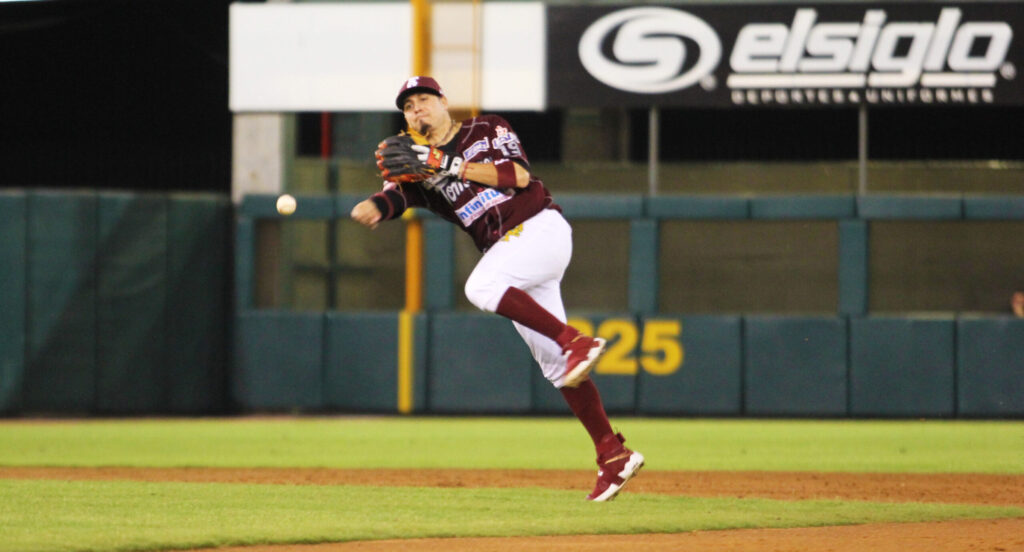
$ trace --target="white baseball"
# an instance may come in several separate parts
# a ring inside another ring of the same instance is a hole
[[[277,199],[276,206],[278,212],[282,215],[288,216],[295,212],[297,205],[296,199],[291,194],[283,194]]]

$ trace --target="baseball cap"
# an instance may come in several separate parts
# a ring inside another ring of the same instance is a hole
[[[406,80],[400,90],[396,98],[396,105],[401,112],[403,109],[403,103],[406,97],[415,93],[430,93],[439,96],[444,96],[442,89],[436,80],[427,76],[415,76]]]

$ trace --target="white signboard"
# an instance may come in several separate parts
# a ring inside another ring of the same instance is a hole
[[[547,55],[546,34],[546,9],[543,3],[485,3],[483,18],[482,109],[487,110],[532,110],[541,111],[546,109],[546,59]]]
[[[233,112],[348,111],[389,111],[395,109],[394,97],[404,80],[412,75],[412,9],[407,2],[388,3],[276,4],[231,4],[230,13],[229,106]],[[481,61],[481,109],[544,110],[546,97],[545,76],[546,60],[545,6],[538,2],[483,3]],[[446,83],[442,75],[454,74],[472,78],[472,67],[445,67],[438,62],[433,66],[445,89],[470,85],[462,82]],[[445,37],[445,22],[434,20],[435,43]]]
[[[347,3],[343,4],[231,4],[230,11],[229,105],[232,111],[369,111],[394,109],[394,95],[411,70],[411,9],[408,3]]]

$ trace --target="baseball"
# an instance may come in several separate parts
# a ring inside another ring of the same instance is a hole
[[[277,199],[276,206],[278,212],[282,215],[288,216],[295,212],[297,205],[296,199],[291,194],[283,194]]]

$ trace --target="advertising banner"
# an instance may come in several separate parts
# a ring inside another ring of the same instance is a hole
[[[628,107],[667,106],[722,107],[849,107],[862,104],[894,106],[981,105],[1024,105],[1024,84],[1016,71],[1024,57],[1024,3],[964,3],[903,2],[886,4],[717,4],[548,6],[548,107],[623,105]]]

